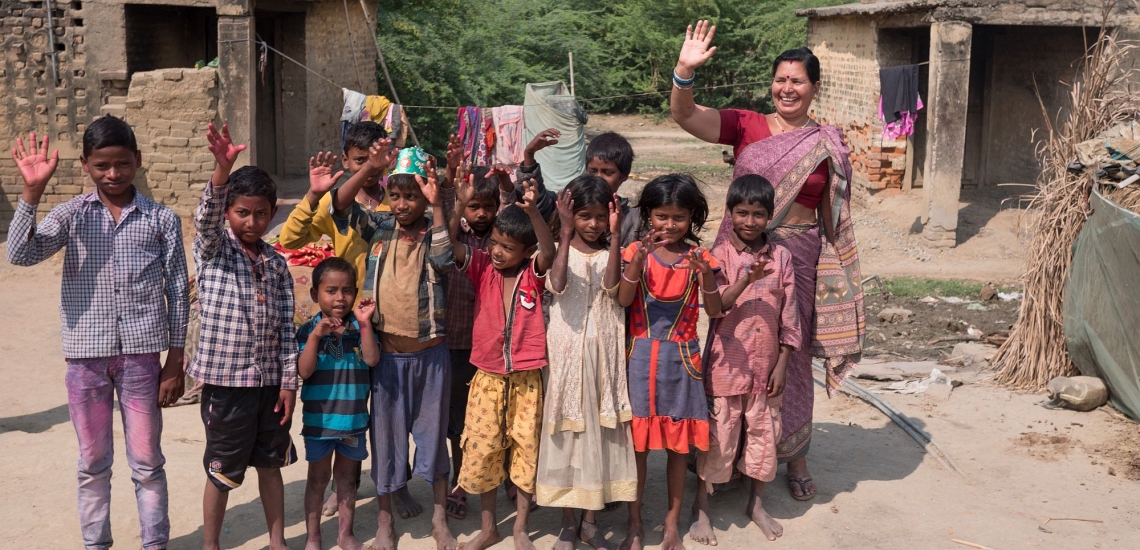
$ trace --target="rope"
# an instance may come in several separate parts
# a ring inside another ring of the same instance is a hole
[[[395,103],[399,104],[400,102],[398,95],[393,85],[380,44],[378,34],[378,29],[370,17],[364,0],[360,0],[362,11],[367,24],[371,28],[380,64],[393,99]],[[420,144],[409,119],[407,126],[410,137],[415,145],[419,148]]]
[[[346,18],[346,26],[350,39],[352,54],[354,63],[354,67],[357,79],[358,90],[362,88],[362,81],[360,73],[360,63],[357,54],[357,49],[354,34],[351,28],[351,21],[347,4],[347,0],[343,0],[344,11]]]

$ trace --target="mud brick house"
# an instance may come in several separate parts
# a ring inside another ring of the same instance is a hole
[[[241,159],[277,174],[306,174],[308,155],[317,150],[339,150],[342,86],[376,94],[376,49],[359,0],[0,0],[0,141],[8,152],[16,136],[32,131],[50,136],[62,159],[44,200],[48,208],[90,189],[79,162],[83,130],[92,119],[106,113],[122,117],[135,127],[144,167],[135,182],[144,193],[186,215],[192,212],[214,164],[206,148],[206,124],[225,120],[236,140],[251,144],[250,153]],[[22,184],[10,154],[0,154],[0,235],[6,233]],[[321,78],[257,44],[258,40],[318,72]],[[216,59],[218,68],[194,69],[196,62]],[[364,0],[373,21],[376,3]]]
[[[1046,111],[1055,115],[1067,101],[1064,82],[1071,82],[1077,62],[1104,19],[1102,0],[930,0],[867,1],[796,12],[808,20],[808,46],[820,57],[822,68],[822,92],[813,106],[816,119],[842,127],[852,148],[853,192],[857,202],[888,188],[922,188],[928,208],[923,220],[923,233],[933,247],[955,246],[960,192],[964,188],[1010,183],[1032,183],[1040,173],[1033,133],[1044,127],[1039,91]],[[878,112],[879,68],[920,63],[920,95],[927,107],[919,112],[915,134],[906,140],[883,140]],[[1107,20],[1127,37],[1140,36],[1140,11],[1133,2],[1118,2]]]

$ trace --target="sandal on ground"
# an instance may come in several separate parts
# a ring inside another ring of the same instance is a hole
[[[807,490],[807,484],[813,481],[811,476],[796,478],[788,477],[787,481],[788,481],[789,490],[793,498],[798,501],[807,501],[815,497],[815,491],[809,494]],[[801,495],[797,496],[793,488],[793,484],[798,485],[800,490]]]
[[[456,519],[461,520],[465,519],[467,511],[467,496],[466,492],[458,493],[463,490],[456,486],[447,496],[446,512],[447,516]]]

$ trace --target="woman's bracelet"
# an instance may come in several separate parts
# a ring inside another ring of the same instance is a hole
[[[719,293],[719,287],[712,290],[707,290],[703,288],[703,285],[701,288],[701,292],[704,294],[708,295],[717,294]]]
[[[695,81],[695,72],[690,78],[686,79],[682,78],[677,75],[676,70],[673,70],[673,81],[680,86],[691,86]]]
[[[639,284],[639,280],[632,280],[627,277],[624,271],[623,271],[621,276],[624,281],[633,284]]]
[[[673,87],[674,87],[680,90],[691,90],[695,87],[694,86],[693,84],[682,85],[675,81],[673,83]]]

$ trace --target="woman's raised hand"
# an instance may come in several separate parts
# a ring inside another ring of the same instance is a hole
[[[711,25],[708,20],[699,20],[695,28],[691,24],[687,27],[685,39],[680,52],[677,65],[679,77],[686,78],[691,77],[694,71],[708,61],[716,51],[716,46],[710,47],[716,29],[715,25]]]

